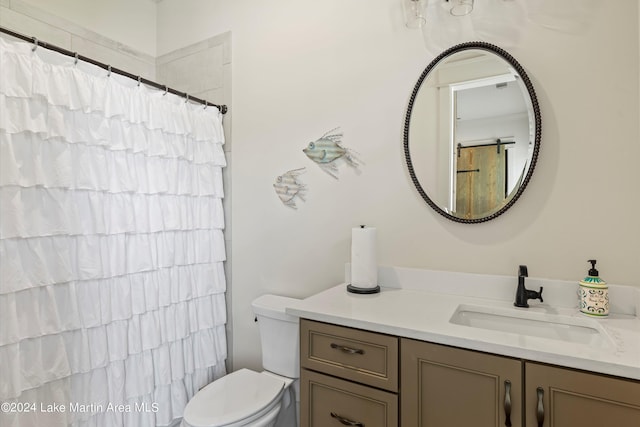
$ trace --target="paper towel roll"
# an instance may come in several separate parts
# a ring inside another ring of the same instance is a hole
[[[364,289],[377,287],[378,283],[377,272],[377,267],[376,228],[364,227],[352,228],[351,261],[351,285],[355,287]]]

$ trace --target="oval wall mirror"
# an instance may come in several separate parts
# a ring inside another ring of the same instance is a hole
[[[483,42],[470,42],[457,45],[443,52],[430,63],[421,75],[412,93],[405,120],[404,135],[405,156],[411,178],[421,196],[438,213],[454,221],[465,223],[478,223],[494,219],[510,208],[521,195],[532,176],[539,152],[541,133],[541,116],[534,89],[524,70],[512,56],[499,47]]]

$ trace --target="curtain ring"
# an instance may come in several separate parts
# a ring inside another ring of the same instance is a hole
[[[185,93],[186,96],[185,103],[188,103],[189,99],[189,94],[187,93]]]
[[[137,85],[140,86],[141,84],[141,76],[138,76],[137,81]]]
[[[108,65],[108,70],[107,68],[108,72],[107,77],[110,77],[111,75],[112,70],[112,66],[110,65]]]
[[[35,52],[39,45],[39,42],[37,38],[35,37],[33,37],[33,42],[34,46],[32,48],[32,52]]]
[[[79,56],[77,52],[75,52],[74,55],[75,60],[74,61],[74,65],[77,65],[79,58]]]
[[[167,95],[168,91],[168,86],[165,85],[164,87],[165,89],[163,96]]]
[[[205,100],[204,110],[205,109],[206,110],[208,106],[208,101]]]

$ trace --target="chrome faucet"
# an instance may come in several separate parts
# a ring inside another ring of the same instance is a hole
[[[527,308],[529,307],[528,302],[529,299],[538,299],[543,302],[542,294],[543,288],[541,286],[539,291],[535,291],[526,289],[525,284],[525,278],[528,277],[528,271],[526,265],[520,265],[518,275],[518,284],[515,299],[514,306],[518,307]]]

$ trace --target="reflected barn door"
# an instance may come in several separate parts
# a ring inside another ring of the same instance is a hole
[[[456,168],[456,216],[467,219],[473,219],[485,216],[502,206],[506,196],[507,156],[507,150],[499,145],[458,147],[458,152]]]

